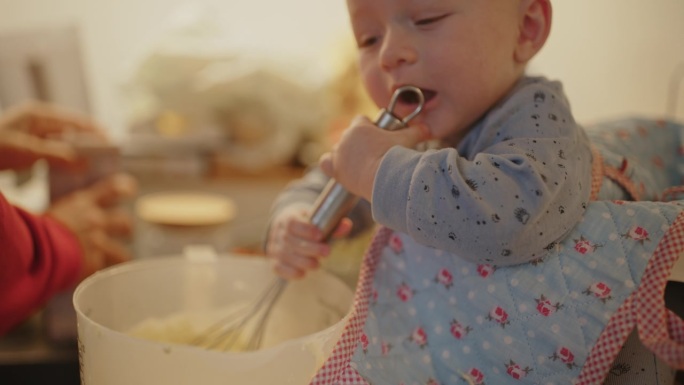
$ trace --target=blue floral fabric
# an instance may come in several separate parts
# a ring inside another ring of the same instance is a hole
[[[590,204],[580,224],[560,243],[552,246],[549,255],[532,263],[505,267],[471,263],[455,255],[417,244],[404,234],[394,232],[380,259],[374,279],[374,289],[364,333],[352,360],[352,366],[371,384],[416,384],[425,385],[448,384],[504,385],[526,383],[548,385],[570,384],[578,375],[598,337],[615,311],[639,284],[645,268],[659,242],[682,210],[682,203],[599,201]]]
[[[684,144],[682,140],[684,132],[684,125],[673,121],[646,119],[648,118],[627,118],[610,121],[606,121],[587,127],[588,136],[603,158],[605,165],[620,170],[627,178],[631,180],[642,193],[641,200],[659,200],[663,191],[670,187],[684,185]],[[599,199],[610,199],[627,198],[616,184],[606,177],[600,190]]]

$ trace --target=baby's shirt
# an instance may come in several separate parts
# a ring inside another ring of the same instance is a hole
[[[454,253],[473,262],[507,265],[539,259],[580,221],[590,196],[591,170],[591,154],[590,145],[583,128],[575,122],[560,83],[542,78],[524,77],[511,93],[480,120],[457,146],[422,152],[398,146],[393,147],[383,158],[375,178],[371,207],[374,220],[394,230],[406,233],[421,244]]]

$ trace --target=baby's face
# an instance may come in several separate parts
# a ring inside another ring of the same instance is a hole
[[[477,120],[510,89],[522,72],[522,65],[514,60],[514,51],[518,40],[519,16],[519,0],[347,0],[352,26],[359,49],[360,69],[363,81],[370,95],[379,107],[387,106],[395,89],[403,85],[413,85],[422,89],[426,98],[425,110],[414,120],[427,122],[435,139],[460,139],[465,133],[465,129]],[[413,100],[406,100],[396,105],[395,112],[400,116],[405,116],[416,108]]]

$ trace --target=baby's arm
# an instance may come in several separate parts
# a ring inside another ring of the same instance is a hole
[[[561,92],[547,83],[527,85],[486,117],[457,148],[450,148],[421,152],[399,147],[392,148],[382,160],[375,181],[372,201],[373,215],[377,222],[409,234],[422,244],[448,251],[475,262],[508,265],[537,259],[545,255],[545,249],[564,236],[580,219],[590,195],[591,154],[586,136],[573,120],[567,103]]]

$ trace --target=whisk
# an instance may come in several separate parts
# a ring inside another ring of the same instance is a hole
[[[257,350],[261,345],[265,329],[265,325],[274,306],[287,284],[285,279],[278,277],[265,290],[248,309],[246,313],[241,313],[241,309],[236,310],[218,320],[191,341],[190,344],[209,349],[231,351],[239,349],[245,351]],[[251,333],[245,338],[245,332],[251,329]]]
[[[269,315],[287,285],[287,281],[282,278],[276,278],[248,309],[246,313],[228,315],[213,324],[194,339],[191,344],[204,347],[208,349],[227,350],[235,350],[239,347],[243,351],[256,350],[260,348]],[[359,198],[348,192],[340,183],[332,179],[326,186],[314,204],[314,208],[310,217],[310,222],[319,228],[326,240],[340,221],[351,209],[356,203]],[[425,102],[423,93],[419,88],[412,86],[404,86],[397,89],[394,93],[387,109],[381,109],[374,122],[380,128],[391,131],[407,127],[408,122],[419,114],[422,110]],[[414,111],[402,119],[396,116],[393,111],[400,97],[417,105]],[[413,93],[413,99],[409,94],[401,96],[406,93]],[[247,337],[247,331],[251,331]]]

